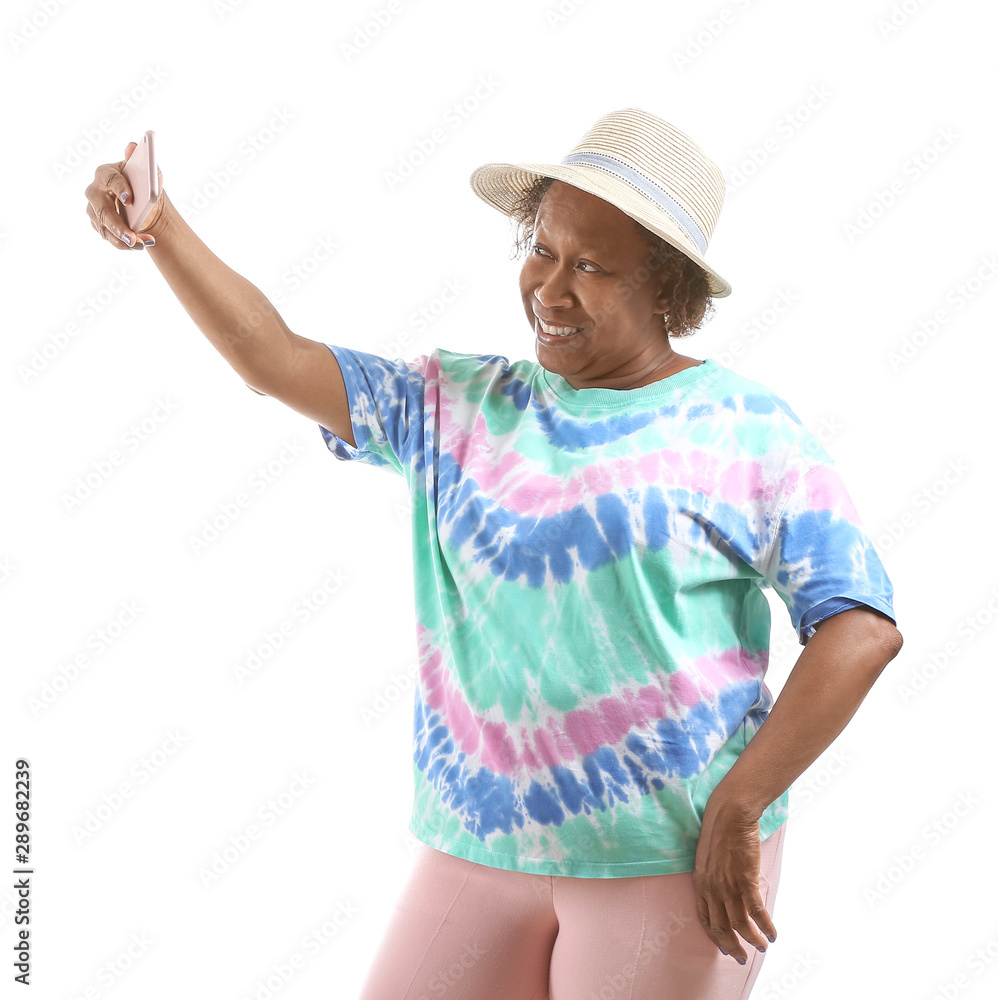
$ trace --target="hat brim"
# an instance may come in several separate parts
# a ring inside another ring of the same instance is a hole
[[[712,297],[725,297],[731,293],[731,285],[707,264],[685,232],[657,208],[653,209],[645,197],[613,176],[589,165],[488,163],[479,167],[471,174],[471,185],[477,196],[509,217],[515,204],[532,184],[542,177],[549,177],[569,184],[607,201],[696,263],[708,276],[708,288]]]

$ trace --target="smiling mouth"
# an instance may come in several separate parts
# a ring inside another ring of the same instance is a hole
[[[581,332],[582,328],[578,327],[556,326],[547,324],[535,316],[538,328],[541,332],[549,337],[569,337]]]

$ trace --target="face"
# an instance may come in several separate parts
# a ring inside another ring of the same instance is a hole
[[[663,325],[669,302],[640,224],[604,200],[565,183],[554,181],[543,197],[536,216],[534,238],[521,271],[520,290],[527,318],[535,332],[535,349],[541,366],[564,377],[573,388],[637,388],[680,370],[688,359],[673,352]],[[566,336],[563,329],[548,334],[541,323],[573,330]]]

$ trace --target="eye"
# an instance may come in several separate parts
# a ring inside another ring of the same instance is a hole
[[[585,261],[580,261],[578,266],[585,269],[583,273],[601,273],[602,269],[592,263]],[[533,244],[530,249],[530,252],[535,255],[550,256],[545,248],[537,244]]]

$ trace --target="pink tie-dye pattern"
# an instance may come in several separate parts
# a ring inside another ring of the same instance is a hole
[[[690,707],[698,703],[702,696],[700,691],[693,683],[691,678],[684,674],[678,673],[670,676],[670,691],[680,703],[686,707]]]
[[[746,460],[733,462],[724,469],[718,480],[720,497],[724,502],[735,505],[764,497],[766,493],[766,485],[763,479],[763,470],[757,461]]]
[[[525,457],[510,448],[496,461],[494,448],[481,449],[479,443],[491,440],[484,414],[479,410],[472,428],[462,426],[459,419],[462,412],[460,396],[445,394],[439,398],[441,451],[450,454],[461,468],[461,480],[473,480],[479,489],[507,509],[522,516],[541,517],[572,510],[591,495],[602,495],[615,489],[626,489],[652,483],[665,488],[678,484],[693,491],[720,495],[721,500],[737,504],[742,498],[739,494],[729,500],[719,479],[722,472],[719,461],[712,453],[697,449],[687,452],[665,449],[642,456],[621,456],[597,465],[588,465],[576,475],[557,476],[537,471]],[[439,363],[435,363],[427,369],[428,381],[439,374]],[[757,469],[756,478],[761,480],[763,470]],[[760,482],[756,490],[765,489]]]
[[[764,676],[769,660],[769,649],[752,651],[737,647],[731,647],[722,651],[702,655],[692,661],[697,674],[701,680],[700,688],[701,696],[707,699],[714,699],[726,685]]]
[[[559,477],[535,470],[524,457],[512,451],[505,452],[497,462],[491,453],[474,447],[473,442],[484,435],[484,418],[479,415],[473,435],[456,439],[452,456],[463,468],[460,479],[474,481],[480,491],[517,515],[535,517],[550,516],[573,509],[590,497],[649,484],[664,488],[680,485],[683,489],[714,496],[723,502],[737,504],[766,495],[773,488],[765,483],[763,467],[753,462],[739,462],[723,469],[715,456],[697,449],[688,454],[665,449],[638,458],[618,457],[599,465],[587,466],[576,475]]]
[[[584,507],[608,542],[620,536],[635,541],[603,576],[621,573],[621,595],[641,608],[684,584],[691,593],[701,568],[717,589],[705,588],[711,617],[724,615],[722,599],[747,626],[746,610],[721,558],[703,558],[712,543],[774,579],[782,567],[778,530],[808,532],[812,521],[799,517],[815,499],[843,530],[847,502],[820,479],[800,481],[820,451],[795,449],[796,439],[778,413],[749,412],[740,401],[746,389],[722,370],[690,392],[691,405],[661,410],[647,426],[645,409],[621,422],[622,437],[607,440],[617,412],[567,411],[547,398],[531,367],[509,379],[507,366],[433,356],[412,367],[425,369],[423,441],[407,440],[401,463],[410,458],[410,487],[425,488],[428,516],[413,520],[421,541],[447,548],[453,530],[454,551],[447,550],[447,586],[434,595],[430,566],[417,576],[417,618],[441,625],[420,635],[421,679],[417,692],[416,760],[427,782],[412,829],[420,839],[467,859],[547,873],[616,876],[649,864],[665,872],[663,860],[695,846],[699,817],[678,803],[705,789],[698,776],[679,769],[665,779],[678,794],[666,828],[649,808],[637,768],[655,770],[634,748],[656,749],[656,720],[670,721],[657,735],[690,738],[703,764],[705,750],[733,759],[741,741],[718,747],[722,719],[729,732],[735,701],[771,704],[762,682],[768,657],[753,650],[708,651],[715,627],[695,628],[696,607],[673,614],[661,634],[641,632],[647,662],[616,649],[611,688],[592,686],[588,632],[564,630],[584,651],[577,671],[567,648],[558,651],[562,693],[573,691],[572,709],[552,707],[531,679],[531,660],[508,664],[509,676],[479,673],[447,644],[449,622],[466,621],[465,586],[474,597],[485,648],[502,649],[507,635],[486,636],[488,600],[510,598],[517,622],[550,624],[563,583],[594,602],[593,637],[608,588],[600,577],[592,594],[581,545],[561,568],[549,557],[543,582],[530,576],[531,593],[516,594],[525,574],[514,572],[556,550],[563,557],[558,527],[589,529],[584,517],[551,525],[516,524],[516,518],[548,518]],[[566,770],[596,795],[598,771],[607,775],[606,814],[595,815],[587,838],[562,825],[546,794],[529,801],[527,786],[537,782],[568,812],[570,777],[543,771],[567,764]],[[378,406],[359,405],[356,424],[386,421],[371,432],[383,452],[398,414],[416,424],[419,386],[403,395],[397,371],[369,382],[381,395]],[[641,787],[641,795],[617,792],[613,758]],[[794,585],[816,579],[816,564],[794,570]],[[837,547],[859,577],[858,552]],[[584,610],[555,619],[562,626],[583,622]],[[746,634],[740,629],[721,640],[735,643]],[[358,385],[352,397],[362,400],[367,384]],[[469,544],[458,552],[458,533]]]
[[[426,702],[443,715],[450,731],[458,745],[467,753],[476,753],[480,745],[482,723],[468,705],[461,692],[452,685],[449,677],[442,668],[442,651],[428,642],[428,631],[422,626],[417,626],[417,644],[419,652],[419,669]]]
[[[827,466],[819,466],[812,469],[806,474],[804,482],[806,490],[806,505],[808,509],[823,509],[837,512],[838,516],[844,518],[857,526],[861,526],[860,517],[850,497],[842,490],[841,481],[833,470]]]
[[[417,628],[420,653],[420,671],[426,703],[441,714],[459,748],[470,754],[480,751],[483,765],[497,773],[512,774],[537,766],[538,759],[550,768],[589,754],[601,746],[617,744],[632,728],[639,728],[671,714],[681,718],[687,709],[704,700],[714,700],[726,684],[761,676],[768,660],[768,651],[758,651],[754,657],[737,647],[695,658],[691,666],[700,680],[699,687],[684,673],[665,674],[659,683],[621,691],[618,696],[601,698],[591,707],[570,710],[560,720],[553,716],[532,731],[522,726],[515,741],[506,722],[486,719],[474,712],[444,673],[441,654],[428,643],[427,629]]]
[[[526,763],[522,754],[518,754],[505,723],[494,721],[482,722],[482,763],[494,772],[507,774],[511,773],[522,763]]]

